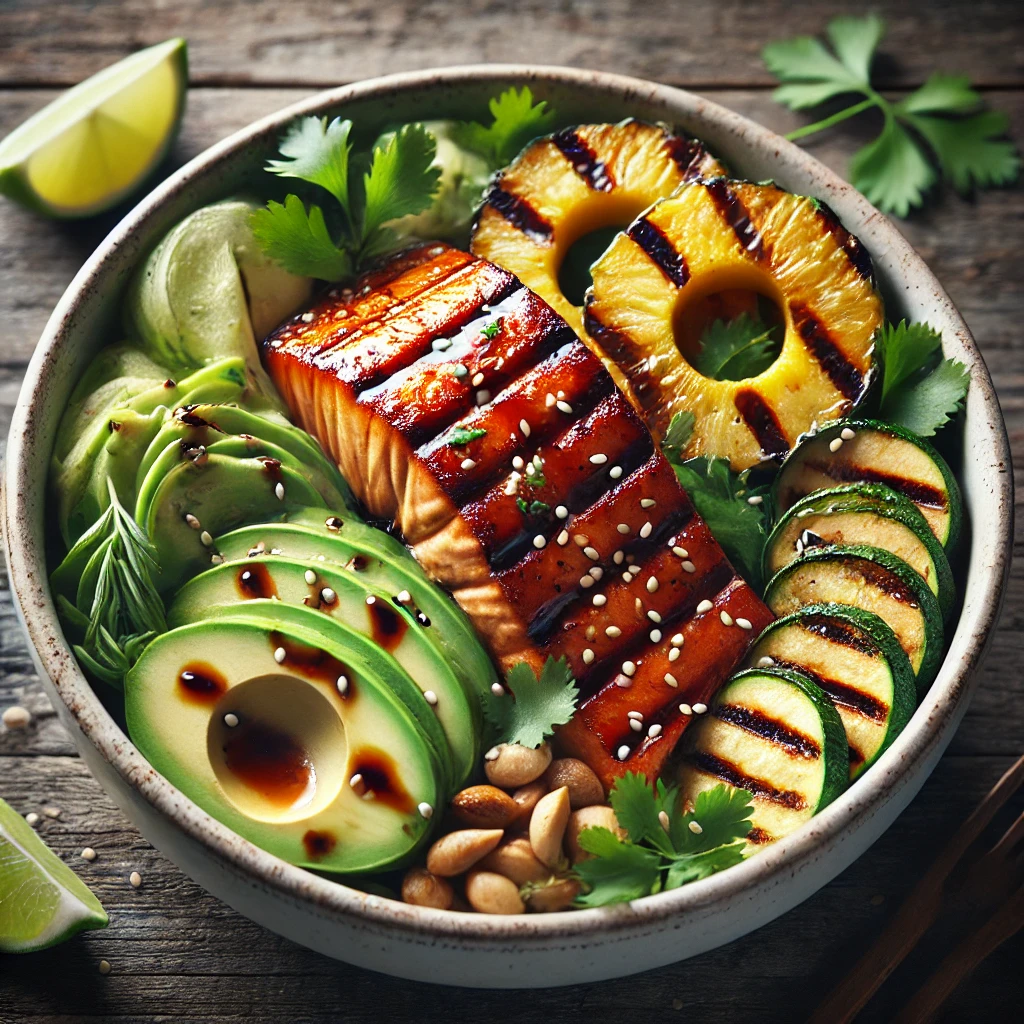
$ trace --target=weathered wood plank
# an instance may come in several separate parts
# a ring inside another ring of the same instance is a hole
[[[755,6],[740,0],[691,0],[683,6],[668,0],[558,0],[424,0],[333,0],[292,0],[288,2],[235,0],[214,4],[196,0],[157,5],[144,0],[59,2],[55,0],[7,0],[0,8],[0,82],[71,84],[141,46],[179,35],[189,38],[193,80],[206,84],[269,83],[331,85],[398,71],[445,65],[491,62],[526,62],[595,68],[676,83],[729,86],[772,85],[758,52],[769,39],[822,31],[830,18],[853,10],[840,0],[795,4],[780,0],[762,0]],[[877,74],[880,84],[897,87],[921,82],[937,67],[969,73],[978,84],[1006,86],[1024,82],[1024,64],[1019,41],[1020,17],[1011,4],[990,0],[970,4],[941,0],[919,5],[885,0],[871,5],[885,15],[889,28]]]

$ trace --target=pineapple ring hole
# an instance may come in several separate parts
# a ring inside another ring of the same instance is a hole
[[[705,332],[719,319],[729,323],[744,315],[775,329],[778,337],[784,336],[786,320],[778,288],[768,276],[744,267],[720,269],[691,280],[681,292],[672,317],[673,336],[681,354],[691,366],[695,366]],[[781,344],[772,363],[781,355]]]
[[[578,308],[583,305],[585,293],[592,283],[590,268],[610,246],[616,235],[629,225],[625,224],[613,224],[598,228],[582,235],[568,246],[558,269],[557,284],[566,300]]]

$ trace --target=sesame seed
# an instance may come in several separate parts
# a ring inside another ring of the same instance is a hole
[[[224,724],[229,728],[235,728],[239,723],[239,719],[236,714],[228,712],[223,717]]]
[[[696,606],[696,612],[699,614],[705,613],[713,608],[713,604],[710,600],[704,599]]]
[[[696,568],[694,563],[689,560],[685,560],[681,563],[681,567],[686,573],[692,574],[696,572]]]
[[[589,575],[596,581],[601,580],[604,574],[604,570],[599,566],[593,566],[589,571]]]
[[[747,498],[747,503],[753,506],[757,506],[763,503],[763,496],[759,495],[754,495]]]
[[[438,702],[438,698],[435,692],[431,690],[427,690],[423,692],[424,698],[429,705],[436,706]]]
[[[478,406],[482,406],[488,403],[491,399],[491,394],[489,390],[483,389],[478,391],[476,397],[476,403]]]
[[[623,474],[623,470],[621,466],[617,465],[612,467],[609,471],[609,477],[614,480],[618,480]]]
[[[595,465],[602,465],[607,463],[608,459],[607,455],[600,453],[588,457],[590,462]]]
[[[624,535],[630,533],[630,528],[628,524],[624,523],[619,523],[616,528],[619,533]]]
[[[550,392],[546,394],[545,401],[545,407],[550,408],[554,406],[556,402],[556,397]]]
[[[200,535],[200,539],[202,544],[207,547],[211,547],[213,544],[213,539],[211,534],[207,531],[203,530]]]
[[[53,806],[43,806],[43,814],[48,818],[55,819],[59,818],[62,812],[61,809]]]
[[[680,713],[686,716],[689,716],[693,714],[693,709],[689,704],[685,703],[681,703],[679,706]]]
[[[584,554],[589,558],[594,561],[598,560],[600,556],[597,550],[590,546],[588,546],[583,549]]]
[[[605,632],[608,637],[614,639],[618,638],[621,634],[621,629],[618,627],[613,625],[606,628]]]
[[[212,564],[218,565],[223,563],[224,559],[222,555],[216,553],[212,555],[210,560]]]
[[[675,647],[679,647],[683,645],[684,641],[684,635],[680,632],[678,632],[672,636],[671,640],[671,644]]]
[[[542,468],[543,462],[539,454],[535,454],[532,461],[534,465],[538,470]]]
[[[594,661],[595,655],[594,650],[587,648],[582,653],[582,657],[584,664],[589,665]]]
[[[635,600],[635,609],[637,616],[642,615],[643,611],[643,604],[640,598],[638,596]]]
[[[465,458],[461,463],[461,468],[464,470],[470,470],[476,467],[476,461],[471,458]]]
[[[489,749],[484,755],[484,759],[487,761],[492,761],[497,760],[500,755],[500,749],[496,746]]]
[[[723,610],[720,613],[720,619],[723,625],[727,626],[731,626],[735,623],[732,617],[727,611]]]
[[[759,667],[765,668],[774,666],[774,661],[771,657],[767,656],[762,656],[757,663]]]
[[[513,457],[512,462],[513,468],[521,472],[525,467],[525,463],[521,456],[517,455]]]
[[[830,451],[834,453],[840,450],[844,442],[843,437],[837,437],[832,440],[829,444]]]
[[[594,607],[603,607],[607,602],[607,597],[603,594],[595,594],[592,599]]]
[[[566,519],[569,513],[567,507],[563,505],[558,505],[555,509],[555,514],[558,519]]]
[[[589,574],[580,578],[579,585],[584,589],[588,589],[595,585],[595,580]]]
[[[670,820],[668,814],[662,809],[658,814],[659,822],[665,831],[668,831],[670,826]]]
[[[636,710],[631,710],[627,712],[627,718],[631,719],[640,720],[642,721],[644,717],[642,713]]]
[[[468,374],[468,369],[465,365],[461,364],[457,364],[454,369],[453,372],[456,377],[460,378]]]
[[[797,554],[798,555],[802,555],[804,551],[804,545],[802,540],[798,538],[795,543],[794,548]]]
[[[510,496],[515,495],[518,490],[518,481],[515,479],[510,479],[506,485],[504,492],[505,495]]]
[[[573,538],[575,543],[580,547],[586,547],[589,543],[589,537],[584,534],[576,534]]]
[[[40,817],[38,813],[34,812],[30,812],[25,815],[26,824],[33,827],[38,824]]]
[[[88,862],[92,862],[96,860],[97,854],[95,850],[90,847],[86,847],[80,852],[80,858]]]
[[[688,550],[680,546],[675,546],[672,548],[673,554],[674,554],[681,559],[685,559],[688,558]]]
[[[613,563],[616,565],[621,565],[624,560],[624,553],[620,550],[616,550],[613,555]]]
[[[283,501],[285,496],[285,491],[284,484],[279,481],[275,486],[275,495],[277,499]]]
[[[184,517],[185,521],[192,529],[197,530],[201,529],[201,524],[197,517],[190,513],[186,513]]]
[[[633,662],[628,660],[623,662],[621,669],[624,674],[631,677],[636,673],[636,664]]]
[[[562,530],[557,537],[556,541],[559,546],[564,546],[568,543],[569,537],[568,531]]]
[[[325,603],[330,604],[334,602],[336,598],[335,592],[332,588],[326,587],[321,590],[321,600]]]
[[[856,432],[852,428],[844,427],[841,431],[840,436],[842,440],[847,441],[852,440],[856,436]]]
[[[314,314],[310,311],[303,313],[300,317],[301,321],[305,323],[311,323],[314,318]]]
[[[647,581],[646,588],[649,593],[655,593],[659,587],[659,583],[656,577],[652,576]]]
[[[649,637],[652,643],[659,643],[662,638],[662,631],[658,629],[654,629],[649,632]]]
[[[98,965],[98,970],[100,974],[106,976],[111,972],[111,964],[106,959],[102,959]]]
[[[656,505],[656,501],[654,499],[644,498],[646,499],[641,499],[640,504],[641,508],[646,509],[652,508]]]
[[[752,623],[748,619],[740,617],[735,619],[735,624],[742,629],[747,630],[752,630]]]
[[[420,802],[417,807],[419,814],[425,819],[429,820],[432,816],[434,812],[434,809],[432,805],[426,802]]]
[[[529,437],[531,433],[531,429],[528,423],[525,419],[521,419],[519,422],[520,429],[525,437]]]
[[[703,830],[699,823],[692,819],[688,824],[689,830],[694,834],[701,834]]]
[[[620,761],[624,761],[628,759],[630,752],[628,745],[622,744],[617,750],[617,756]]]
[[[395,600],[401,605],[409,604],[412,600],[411,593],[407,590],[402,590],[397,594]]]
[[[491,691],[494,696],[502,696],[505,694],[505,690],[503,686],[499,683],[496,682],[491,685]]]
[[[597,628],[593,625],[588,625],[585,631],[585,636],[588,641],[592,640],[596,637],[597,633]]]
[[[304,574],[305,581],[308,585],[312,585],[316,583],[317,579],[316,573],[313,570],[307,569]]]
[[[557,398],[560,399],[564,399],[566,394],[564,390],[558,390],[557,393]]]
[[[349,785],[358,795],[362,796],[366,791],[365,782],[361,773],[356,773],[349,779]]]
[[[674,688],[678,686],[678,682],[676,678],[672,673],[666,672],[663,677],[665,682],[670,686]]]
[[[680,648],[674,647],[670,649],[668,656],[670,662],[675,662],[680,656]]]
[[[642,731],[643,727],[642,723],[639,720],[631,719],[629,723],[630,727],[633,731],[638,732]]]
[[[639,529],[639,536],[644,539],[646,539],[650,536],[653,529],[652,524],[648,521]]]
[[[662,622],[662,618],[660,614],[653,610],[647,611],[647,616],[653,623],[659,624]]]
[[[142,885],[142,877],[138,871],[132,871],[129,877],[129,882],[132,887],[137,889]]]
[[[340,675],[336,681],[336,689],[343,697],[347,692],[349,684],[347,677],[344,675]]]
[[[471,379],[471,386],[477,387],[482,384],[485,378],[483,372],[477,372]]]
[[[703,714],[707,711],[707,705],[703,703],[695,703],[693,706],[693,712],[698,715]]]
[[[276,663],[281,664],[285,661],[286,655],[286,650],[282,647],[277,647],[274,652],[274,659]]]
[[[432,349],[435,351],[445,351],[450,348],[452,343],[450,339],[444,338],[437,338],[432,343]]]
[[[562,412],[570,416],[573,412],[573,408],[570,404],[559,399],[556,403],[556,407]]]
[[[12,730],[22,729],[28,726],[31,721],[32,717],[31,713],[25,708],[15,705],[7,708],[3,713],[2,720],[7,729]]]
[[[652,739],[656,738],[662,733],[662,725],[655,723],[648,728],[648,737]]]

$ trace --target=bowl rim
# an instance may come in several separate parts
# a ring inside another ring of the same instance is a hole
[[[965,324],[936,278],[896,228],[849,185],[805,151],[745,117],[685,90],[609,73],[524,64],[462,65],[390,75],[316,93],[254,122],[202,152],[157,186],[112,229],[74,278],[49,319],[29,365],[14,414],[8,447],[2,515],[12,593],[38,663],[83,734],[126,784],[189,837],[234,872],[320,915],[403,932],[411,937],[451,939],[475,945],[513,940],[544,943],[648,929],[686,912],[704,912],[733,897],[746,898],[800,870],[824,849],[837,846],[853,823],[874,816],[919,766],[936,756],[935,747],[962,716],[1000,610],[1009,567],[1013,533],[1012,471],[1007,438],[991,378]],[[32,407],[39,396],[79,305],[106,275],[108,259],[197,176],[301,115],[321,113],[349,102],[487,81],[521,85],[537,82],[619,97],[633,97],[713,121],[745,143],[772,148],[776,158],[813,174],[820,195],[852,212],[870,252],[884,247],[905,273],[910,271],[931,293],[952,331],[945,334],[948,349],[971,366],[970,413],[987,419],[999,468],[993,487],[997,513],[987,533],[991,559],[981,593],[964,602],[954,636],[967,643],[961,660],[954,666],[948,650],[939,673],[907,728],[867,775],[801,829],[741,864],[703,880],[621,906],[515,917],[460,913],[417,907],[367,893],[286,863],[249,843],[201,810],[150,766],[108,713],[81,672],[62,634],[48,585],[42,527],[45,485],[33,482],[39,471],[33,459],[50,459],[35,431]]]

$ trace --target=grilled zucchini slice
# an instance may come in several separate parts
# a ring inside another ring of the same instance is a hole
[[[916,506],[906,498],[884,485],[870,484],[853,484],[814,492],[799,500],[784,513],[766,541],[763,558],[763,578],[767,579],[811,547],[832,544],[867,544],[888,550],[905,561],[921,575],[937,598],[944,618],[948,619],[955,600],[953,577],[945,552]]]
[[[917,506],[938,540],[947,551],[955,546],[961,529],[962,505],[959,488],[947,463],[929,443],[902,427],[871,420],[859,420],[832,425],[805,439],[786,460],[774,484],[772,495],[776,518],[810,492],[844,483],[876,483],[885,485],[905,496]]]
[[[759,637],[748,656],[748,665],[759,668],[774,667],[799,671],[818,685],[831,698],[845,729],[849,753],[851,781],[856,778],[879,757],[906,725],[916,706],[915,677],[909,661],[892,630],[877,615],[845,604],[810,605],[770,624]]]
[[[752,793],[754,810],[748,841],[754,847],[766,845],[792,832],[841,793],[848,781],[849,767],[846,736],[837,710],[820,687],[798,672],[773,668],[739,671],[719,692],[707,714],[689,729],[679,770],[679,781],[683,798],[694,802],[698,793],[722,784]]]
[[[872,612],[889,625],[909,659],[916,676],[918,694],[922,693],[932,681],[941,661],[943,638],[942,618],[937,599],[921,576],[904,561],[888,551],[864,545],[816,547],[775,574],[767,585],[764,599],[775,615],[782,617],[807,606],[825,603],[846,604]]]

